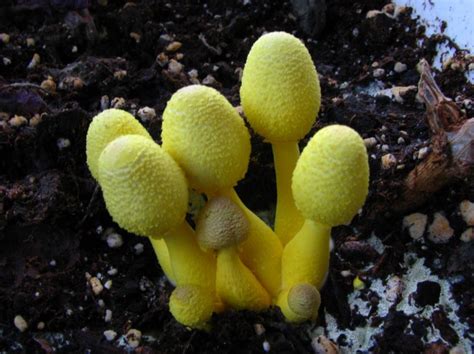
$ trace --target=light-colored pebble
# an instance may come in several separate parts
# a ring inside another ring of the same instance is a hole
[[[180,63],[174,59],[171,59],[168,64],[168,71],[172,74],[177,75],[181,73],[184,67],[183,64]]]
[[[105,322],[107,323],[111,322],[113,313],[112,312],[110,309],[106,309],[104,319]]]
[[[259,323],[255,323],[257,324],[254,324],[254,328],[255,332],[257,335],[258,336],[260,336],[265,333],[266,329],[265,328],[262,324]]]
[[[125,103],[126,103],[125,99],[122,97],[116,97],[112,99],[111,103],[111,107],[113,108],[120,109],[125,107]]]
[[[103,308],[105,305],[105,303],[103,299],[99,299],[97,303],[100,308]]]
[[[40,64],[41,60],[41,58],[39,54],[35,53],[32,58],[27,67],[29,69],[34,69],[36,66]]]
[[[389,146],[387,144],[383,144],[381,147],[381,150],[384,152],[388,152],[389,150]]]
[[[417,159],[420,160],[424,159],[428,154],[430,150],[429,147],[424,147],[420,149],[417,154]]]
[[[175,52],[181,48],[182,47],[182,43],[178,41],[173,41],[166,46],[165,50],[168,52]]]
[[[340,273],[342,277],[346,278],[350,276],[352,276],[352,272],[349,270],[342,270]]]
[[[125,70],[118,70],[114,72],[114,78],[120,81],[124,79],[127,75],[127,71]]]
[[[462,233],[460,239],[464,242],[469,242],[474,240],[474,228],[468,228]]]
[[[468,200],[465,200],[460,203],[460,211],[463,218],[467,225],[472,226],[474,226],[474,203],[473,203]]]
[[[42,89],[43,89],[49,92],[49,93],[53,93],[56,92],[57,85],[56,84],[54,80],[50,77],[49,76],[46,80],[42,81],[40,85]]]
[[[140,331],[136,329],[131,329],[127,332],[126,337],[126,339],[130,347],[135,348],[139,346],[141,339],[142,335],[141,331]]]
[[[366,138],[364,139],[364,143],[366,147],[366,148],[370,148],[374,147],[377,143],[377,139],[374,137],[368,137],[370,138]]]
[[[434,219],[432,223],[428,228],[428,239],[434,243],[441,244],[449,242],[449,241],[454,234],[454,230],[450,226],[449,220],[441,213],[438,212],[434,214]]]
[[[26,321],[21,315],[17,315],[14,319],[14,324],[17,329],[21,332],[25,332],[28,328],[28,325]]]
[[[159,40],[161,40],[167,42],[171,42],[173,39],[173,37],[168,34],[162,34],[161,36],[160,34]]]
[[[65,138],[59,138],[57,141],[57,146],[59,150],[63,150],[71,146],[71,143],[69,139]]]
[[[112,233],[107,236],[106,241],[109,248],[120,248],[123,244],[124,243],[123,238],[120,234],[116,233]]]
[[[182,53],[176,53],[175,58],[176,60],[180,61],[184,58],[184,54]]]
[[[394,71],[398,73],[401,73],[407,70],[407,65],[403,63],[399,62],[396,62],[394,66]]]
[[[116,268],[112,268],[108,270],[107,273],[108,275],[113,276],[118,274],[118,270]]]
[[[324,335],[320,335],[320,336],[313,338],[311,342],[311,345],[315,354],[337,354],[340,352],[338,346]]]
[[[108,290],[110,290],[112,288],[112,284],[113,284],[112,280],[107,280],[104,285],[104,288]]]
[[[102,284],[100,280],[96,277],[91,277],[93,278],[90,278],[89,282],[93,292],[95,295],[99,295],[103,290],[104,289]]]
[[[264,341],[262,344],[262,345],[264,352],[268,353],[271,349],[270,343],[268,341]]]
[[[209,74],[202,80],[202,84],[211,86],[217,84],[217,80],[211,75]]]
[[[10,35],[6,33],[0,33],[0,41],[4,44],[8,44],[10,41]]]
[[[144,251],[144,245],[141,243],[137,243],[134,247],[135,254],[138,255],[142,254]]]
[[[19,127],[28,124],[28,120],[24,117],[23,116],[15,115],[14,117],[9,120],[9,125],[15,127]]]
[[[107,95],[103,95],[100,100],[100,104],[101,110],[105,110],[109,108],[110,102],[110,100],[108,96]]]
[[[35,39],[30,37],[26,39],[26,43],[27,47],[33,47],[35,44]]]
[[[132,32],[128,35],[133,39],[134,39],[137,44],[140,43],[141,39],[141,35],[139,33],[135,32]]]
[[[401,145],[404,144],[405,144],[405,139],[403,137],[399,137],[397,141],[397,143]]]
[[[157,115],[155,109],[147,106],[139,109],[137,114],[141,121],[144,122],[151,121],[155,119]]]
[[[52,259],[49,263],[49,264],[51,267],[55,267],[57,264],[56,260]]]
[[[385,74],[385,70],[382,68],[378,68],[374,70],[373,73],[374,78],[380,78],[384,76]]]
[[[382,156],[381,160],[382,162],[382,168],[386,170],[391,168],[395,166],[397,164],[397,160],[395,156],[394,155],[389,153]]]
[[[428,218],[427,215],[420,213],[414,213],[404,217],[403,222],[403,228],[408,230],[410,237],[415,240],[418,240],[422,238],[426,228]]]
[[[401,278],[397,276],[393,276],[387,281],[387,286],[385,290],[385,295],[388,301],[392,302],[393,303],[397,302],[401,297],[404,289],[404,284]]]
[[[103,332],[103,334],[107,341],[112,341],[116,338],[117,334],[118,333],[112,330],[107,330]]]
[[[37,325],[37,329],[39,330],[43,330],[45,327],[45,323],[41,321],[41,323],[40,321]]]

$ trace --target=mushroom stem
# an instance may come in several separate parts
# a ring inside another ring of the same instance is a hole
[[[329,262],[329,245],[331,230],[332,227],[306,219],[301,229],[295,236],[286,246],[283,251],[282,260],[282,289],[288,289],[298,284],[307,283],[320,289],[324,282],[325,276],[328,270]]]
[[[176,281],[171,264],[168,248],[164,239],[159,239],[149,238],[155,252],[155,254],[162,269],[169,282],[173,285],[176,285]]]
[[[163,237],[169,252],[169,256],[171,263],[172,271],[177,285],[186,284],[191,284],[198,285],[207,289],[215,289],[215,277],[216,265],[214,256],[209,252],[204,252],[199,246],[196,239],[194,231],[187,222],[183,222],[176,228],[166,233]]]
[[[293,171],[299,157],[299,148],[297,142],[292,141],[288,142],[272,142],[272,148],[273,152],[275,169],[277,192],[277,200],[275,222],[274,229],[284,247],[301,228],[304,222],[304,218],[299,210],[296,208],[291,188],[292,178]]]
[[[219,195],[226,196],[239,206],[246,216],[249,222],[249,232],[248,237],[239,247],[240,251],[239,253],[243,262],[255,275],[260,282],[272,297],[276,298],[280,290],[281,272],[281,261],[282,247],[278,238],[268,225],[266,225],[263,221],[244,205],[234,189],[230,188],[219,193]]]
[[[238,254],[237,247],[233,246],[222,249],[218,251],[217,260],[216,286],[218,296],[222,299],[224,303],[235,309],[240,310],[246,309],[256,311],[262,310],[268,308],[271,304],[271,300],[270,296],[253,274],[241,261]]]

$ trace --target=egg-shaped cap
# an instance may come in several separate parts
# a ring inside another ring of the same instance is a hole
[[[188,189],[184,174],[175,161],[158,145],[150,139],[137,135],[125,135],[116,139],[107,145],[99,159],[99,176],[106,206],[114,221],[129,232],[148,237],[160,237],[183,222],[186,214],[188,197]]]
[[[201,211],[196,226],[196,233],[199,245],[205,249],[219,249],[234,246],[242,242],[247,238],[249,230],[249,223],[243,211],[234,203],[228,198],[223,196],[219,196],[211,199]]]
[[[284,32],[271,32],[260,37],[253,45],[249,53],[244,67],[240,92],[242,106],[248,121],[256,132],[272,142],[295,141],[299,140],[309,132],[315,120],[320,108],[321,96],[318,76],[309,52],[302,42],[292,35]]]
[[[86,140],[86,148],[87,162],[90,171],[93,177],[98,181],[98,162],[100,155],[105,147],[113,140],[122,135],[135,134],[143,136],[152,139],[144,127],[129,113],[125,111],[117,109],[108,109],[100,113],[94,117],[88,129]]]
[[[319,308],[321,303],[320,293],[313,285],[305,283],[301,284],[297,284],[291,288],[288,294],[288,305],[291,311],[295,312],[295,315],[301,318],[308,319],[316,317]]]
[[[210,289],[206,289],[200,286],[194,285],[186,285],[178,285],[171,294],[169,305],[170,311],[176,320],[182,324],[189,327],[199,329],[208,329],[208,322],[212,316],[214,304],[213,305],[214,297]]]
[[[296,205],[306,219],[310,219],[329,226],[335,226],[348,223],[362,206],[368,193],[369,175],[368,157],[363,140],[356,131],[346,126],[338,125],[332,125],[322,129],[315,134],[304,149],[293,172],[292,189]]]
[[[215,192],[233,187],[246,174],[250,153],[250,137],[243,120],[229,102],[219,92],[212,88],[199,85],[191,85],[178,90],[170,99],[163,114],[162,135],[163,148],[172,155],[185,172],[190,185],[197,190],[203,192]]]

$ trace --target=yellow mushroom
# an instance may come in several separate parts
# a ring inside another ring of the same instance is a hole
[[[274,296],[278,294],[280,286],[280,272],[282,247],[277,237],[271,229],[242,203],[233,188],[246,173],[250,154],[250,137],[244,122],[228,101],[218,91],[205,86],[193,85],[178,90],[169,101],[163,114],[162,136],[163,148],[175,159],[185,172],[191,187],[210,196],[225,195],[241,207],[250,223],[249,237],[241,246],[241,257],[245,265],[249,267],[266,289]]]
[[[186,326],[193,328],[205,330],[211,329],[208,324],[214,310],[213,296],[212,291],[202,286],[190,284],[185,284],[183,285],[179,285],[175,288],[170,297],[169,307],[172,314],[177,321]]]
[[[369,170],[367,152],[362,139],[357,132],[347,126],[333,125],[322,129],[315,134],[302,153],[293,174],[292,189],[296,204],[306,219],[302,228],[286,246],[282,256],[282,286],[284,290],[301,283],[307,283],[320,288],[327,272],[329,259],[329,243],[331,227],[348,223],[362,206],[368,193]]]
[[[277,303],[285,317],[290,322],[298,323],[310,320],[314,320],[317,318],[318,312],[321,302],[320,294],[316,287],[310,284],[304,283],[292,286],[291,288],[284,291],[279,295]]]
[[[153,140],[146,130],[131,114],[125,111],[117,109],[108,109],[95,116],[88,129],[86,143],[87,162],[92,175],[97,181],[99,176],[98,171],[98,162],[100,155],[106,146],[115,139],[123,135],[136,134]],[[150,239],[159,263],[164,273],[173,285],[175,280],[171,267],[168,250],[164,240]]]
[[[252,273],[241,261],[238,254],[237,246],[248,236],[249,223],[242,209],[226,197],[219,196],[211,199],[201,212],[198,221],[196,231],[199,244],[204,248],[217,249],[216,287],[218,295],[224,303],[234,309],[262,310],[269,307],[271,303],[271,297]]]
[[[303,224],[304,218],[295,206],[291,190],[291,177],[299,156],[298,141],[306,135],[314,123],[320,107],[321,96],[318,76],[310,54],[302,42],[290,34],[283,32],[273,32],[261,36],[253,45],[250,51],[243,71],[242,84],[240,91],[242,106],[248,121],[256,132],[271,142],[273,151],[277,186],[277,204],[275,222],[275,231],[284,246],[293,237]]]
[[[198,246],[193,230],[184,219],[187,210],[188,194],[187,184],[183,173],[174,160],[158,145],[151,140],[137,135],[125,135],[116,139],[107,145],[99,159],[99,176],[106,206],[113,219],[123,228],[130,232],[144,236],[156,238],[164,238],[168,247],[173,273],[177,284],[194,284],[202,286],[208,289],[214,289],[215,283],[215,260],[212,254],[203,252]]]
[[[86,140],[86,146],[87,164],[92,175],[97,181],[99,176],[98,171],[98,161],[101,153],[108,144],[119,136],[133,134],[139,135],[152,139],[146,129],[129,113],[125,111],[117,109],[107,109],[95,116],[88,129]]]

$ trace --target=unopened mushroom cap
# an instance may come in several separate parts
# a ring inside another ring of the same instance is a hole
[[[172,155],[185,172],[189,182],[192,187],[202,192],[215,192],[233,187],[246,174],[250,153],[250,137],[243,120],[225,97],[215,90],[209,87],[198,85],[192,85],[178,90],[168,102],[163,115],[162,136],[163,148]]]
[[[296,205],[306,219],[310,219],[329,226],[335,226],[348,223],[362,206],[368,193],[369,171],[367,152],[363,141],[357,132],[347,126],[333,125],[322,129],[315,134],[303,151],[293,172],[292,189]]]
[[[125,135],[116,139],[107,145],[99,159],[99,176],[106,206],[113,219],[123,228],[130,232],[143,236],[154,237],[159,237],[183,222],[187,208],[188,190],[184,174],[174,160],[158,145],[150,139],[137,135]]]
[[[273,32],[261,36],[253,45],[250,51],[243,71],[242,84],[240,91],[242,105],[246,116],[253,129],[271,142],[290,141],[298,141],[308,133],[315,120],[319,110],[321,98],[318,76],[309,52],[302,42],[292,35],[284,32]]]
[[[122,135],[135,134],[152,139],[146,130],[132,115],[125,111],[117,109],[107,109],[95,116],[88,129],[86,141],[87,164],[92,175],[97,181],[99,176],[98,169],[98,162],[100,155],[105,147],[113,140]]]
[[[307,284],[298,284],[291,288],[288,294],[288,305],[291,310],[299,317],[307,319],[315,318],[321,303],[320,293],[313,285]]]
[[[213,311],[213,305],[214,297],[210,290],[196,285],[178,285],[171,294],[169,305],[170,311],[176,320],[182,324],[192,328],[203,329],[207,329],[207,323],[211,318]]]
[[[233,246],[239,244],[247,238],[249,230],[249,223],[243,211],[227,197],[220,196],[211,199],[201,211],[197,222],[196,233],[198,240],[200,246],[205,249],[219,249]]]

